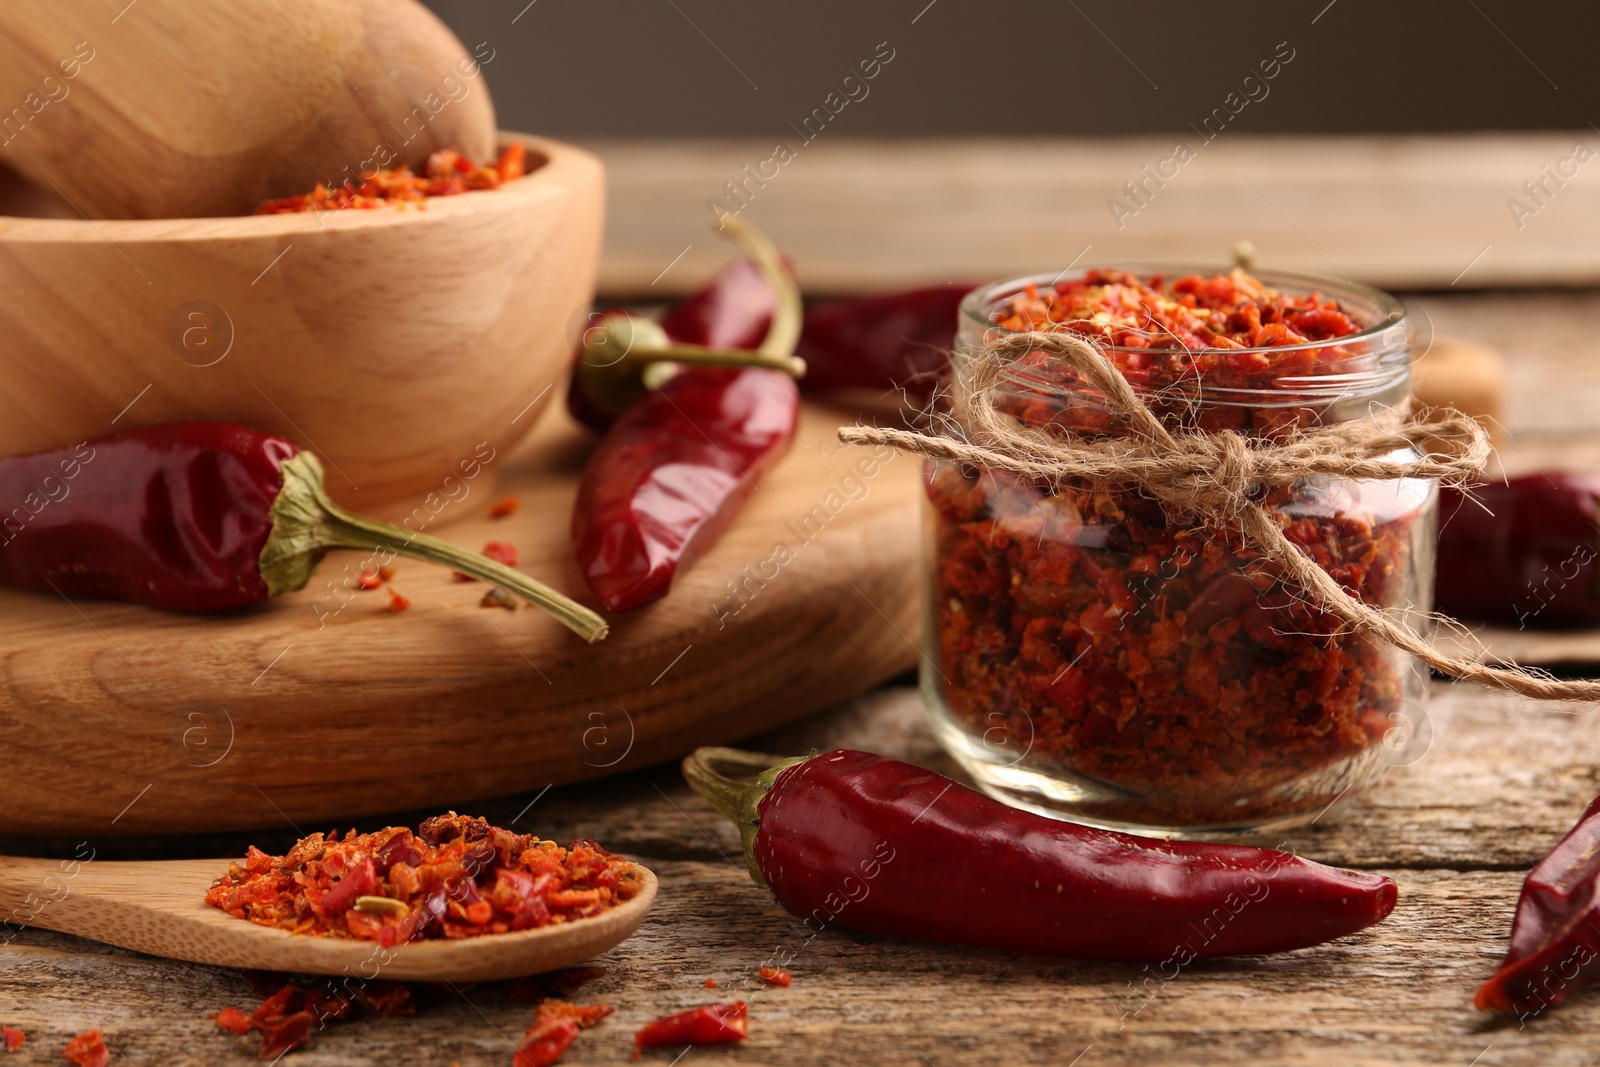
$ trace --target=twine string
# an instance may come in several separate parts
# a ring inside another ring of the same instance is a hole
[[[1282,526],[1257,502],[1263,489],[1317,476],[1375,479],[1428,478],[1464,486],[1482,473],[1491,454],[1487,435],[1474,419],[1451,409],[1416,415],[1393,413],[1306,431],[1293,430],[1280,440],[1258,440],[1230,431],[1173,434],[1138,396],[1123,375],[1088,340],[1066,332],[1011,334],[986,346],[961,368],[950,433],[860,426],[843,427],[838,436],[847,443],[890,446],[904,452],[1008,472],[1056,486],[1071,481],[1102,489],[1136,487],[1168,507],[1190,512],[1215,525],[1238,530],[1263,558],[1276,565],[1315,605],[1353,628],[1416,657],[1438,673],[1541,700],[1600,700],[1600,681],[1558,678],[1514,663],[1491,665],[1482,651],[1472,658],[1446,655],[1405,623],[1351,595],[1284,533]],[[995,405],[1016,359],[1037,351],[1062,362],[1103,395],[1109,408],[1127,421],[1127,436],[1102,439],[1063,437],[1018,424]],[[1456,621],[1436,615],[1440,622],[1464,633]],[[1402,449],[1412,449],[1412,458],[1391,458]]]

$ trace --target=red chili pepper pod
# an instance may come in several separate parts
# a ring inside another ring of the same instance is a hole
[[[692,564],[736,516],[764,474],[788,451],[798,419],[800,394],[791,377],[773,371],[698,369],[677,375],[623,414],[599,442],[583,473],[573,511],[572,536],[578,562],[588,584],[608,611],[630,611],[666,594],[676,573]]]
[[[801,378],[807,371],[803,361],[793,356],[793,340],[785,336],[783,344],[764,344],[781,298],[798,329],[799,299],[788,263],[749,225],[731,216],[722,227],[752,258],[736,260],[695,293],[668,310],[659,323],[614,307],[593,318],[582,336],[568,388],[568,410],[578,421],[597,430],[605,431],[620,414],[646,397],[649,388],[682,367],[763,367]]]
[[[84,442],[74,448],[0,458],[0,500],[17,502],[0,520],[0,584],[74,597],[125,600],[174,611],[208,613],[236,610],[303,587],[328,549],[371,549],[381,565],[399,554],[442,564],[502,586],[535,603],[590,641],[601,639],[608,627],[598,615],[510,567],[433,538],[350,514],[334,504],[325,492],[320,462],[285,439],[220,422],[189,422],[140,428]]]
[[[813,933],[836,927],[884,937],[937,941],[1048,955],[1184,964],[1197,958],[1290,951],[1354,933],[1384,919],[1395,905],[1397,886],[1387,877],[1329,867],[1275,851],[1236,845],[1150,839],[1058,821],[1010,807],[923,768],[866,752],[839,750],[807,758],[782,760],[724,749],[700,749],[683,762],[690,784],[741,826],[752,876]],[[718,763],[769,768],[746,786],[715,769]]]
[[[745,1040],[748,1032],[747,1006],[742,1000],[733,1003],[706,1005],[651,1022],[636,1033],[635,1043],[638,1048],[686,1045],[701,1045],[731,1043]]]
[[[691,564],[739,512],[763,475],[780,459],[790,446],[799,416],[799,393],[790,375],[767,369],[657,364],[641,378],[640,395],[626,406],[593,451],[581,478],[571,523],[575,553],[588,584],[610,611],[630,611],[664,595],[678,570]],[[775,249],[750,227],[731,216],[723,224],[759,267],[775,295],[777,308],[758,353],[731,353],[735,363],[759,354],[769,364],[792,360],[801,320],[800,298]]]
[[[860,388],[886,391],[902,389],[911,400],[925,400],[936,391],[948,371],[950,352],[958,325],[959,304],[973,286],[944,285],[912,289],[862,298],[847,298],[818,303],[807,308],[797,354],[807,361],[806,389]]]
[[[1470,491],[1477,504],[1456,489],[1442,488],[1436,575],[1435,607],[1453,616],[1531,627],[1591,626],[1600,623],[1600,477],[1583,473],[1553,472],[1524,475],[1503,484],[1485,484]]]
[[[1600,980],[1600,798],[1595,799],[1575,826],[1524,881],[1514,918],[1508,951],[1496,973],[1476,991],[1475,1004],[1478,1009],[1529,1014],[1561,1004],[1580,988]]]

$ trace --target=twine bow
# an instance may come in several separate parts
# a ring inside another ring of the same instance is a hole
[[[1393,417],[1340,424],[1271,441],[1254,440],[1234,432],[1172,434],[1099,350],[1075,334],[1053,332],[1008,335],[977,353],[961,370],[960,403],[953,414],[957,435],[863,426],[845,427],[839,437],[847,443],[888,445],[904,452],[1006,471],[1055,485],[1070,480],[1102,488],[1134,486],[1162,503],[1236,530],[1319,606],[1353,628],[1409,653],[1440,673],[1542,700],[1600,700],[1600,681],[1560,679],[1514,664],[1486,664],[1483,653],[1473,658],[1447,656],[1402,622],[1352,596],[1285,535],[1280,525],[1257,501],[1261,489],[1320,475],[1365,479],[1429,478],[1462,485],[1483,472],[1491,451],[1487,436],[1475,420],[1449,409],[1419,418]],[[1094,440],[1056,437],[1016,423],[995,408],[995,392],[1008,384],[1006,373],[1014,359],[1042,351],[1080,374],[1128,424],[1129,436]],[[1418,458],[1390,459],[1400,449],[1417,449]],[[1455,621],[1439,615],[1438,620],[1462,631]]]

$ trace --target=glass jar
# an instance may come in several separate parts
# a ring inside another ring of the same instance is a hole
[[[936,735],[985,791],[1013,804],[1074,821],[1151,833],[1207,835],[1275,829],[1306,822],[1425,749],[1427,670],[1408,656],[1314,607],[1233,531],[1174,513],[1135,490],[1105,491],[1068,483],[1054,489],[1011,474],[932,460],[926,465],[927,619],[922,686]],[[1410,329],[1400,302],[1374,289],[1271,273],[1256,276],[1280,292],[1330,296],[1362,329],[1338,340],[1272,348],[1189,352],[1107,347],[1102,349],[1169,428],[1186,433],[1233,429],[1256,438],[1364,419],[1403,405],[1409,395]],[[1255,498],[1320,565],[1368,604],[1423,614],[1430,608],[1438,494],[1433,481],[1321,477],[1265,490]],[[996,407],[1018,421],[1062,433],[1103,437],[1126,432],[1099,393],[1041,354],[1014,367]],[[995,325],[995,309],[1031,284],[1048,289],[1063,275],[1038,275],[975,290],[961,306],[956,365],[1007,331]]]

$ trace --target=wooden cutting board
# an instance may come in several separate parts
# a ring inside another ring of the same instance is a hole
[[[94,835],[293,825],[306,832],[381,811],[470,805],[475,800],[633,769],[784,724],[900,674],[917,662],[920,632],[918,479],[916,460],[839,445],[834,432],[852,413],[812,406],[807,409],[793,450],[764,483],[740,519],[662,602],[614,620],[610,639],[590,647],[538,610],[479,607],[486,585],[459,582],[425,563],[398,562],[391,584],[412,602],[408,611],[391,613],[383,590],[337,595],[321,582],[251,612],[225,618],[192,618],[128,605],[80,602],[0,589],[0,835]],[[523,447],[486,465],[500,485],[484,475],[438,498],[427,530],[475,549],[492,539],[515,544],[524,570],[583,600],[587,592],[571,558],[567,523],[589,436],[553,410]],[[317,579],[336,582],[359,570],[360,553],[336,553],[324,560]],[[491,520],[487,506],[506,491],[521,502],[514,516]]]

